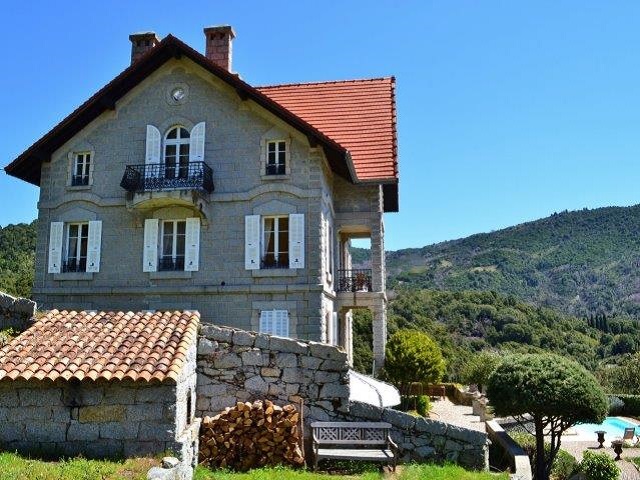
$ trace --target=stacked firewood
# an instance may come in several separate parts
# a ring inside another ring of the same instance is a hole
[[[266,400],[252,402],[239,402],[233,407],[228,407],[221,413],[213,417],[207,416],[203,419],[200,434],[199,462],[207,466],[217,468],[227,468],[244,472],[249,469],[282,464],[296,466],[303,465],[304,459],[300,445],[300,414],[294,405],[278,406]]]

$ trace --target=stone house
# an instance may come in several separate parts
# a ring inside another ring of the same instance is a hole
[[[40,187],[37,248],[33,296],[41,307],[71,310],[198,310],[206,322],[338,345],[351,354],[351,312],[355,307],[373,310],[374,354],[377,366],[383,363],[386,328],[384,213],[398,211],[398,173],[396,140],[395,79],[387,78],[253,87],[231,70],[233,29],[226,26],[205,28],[205,56],[170,35],[161,40],[152,32],[130,35],[132,64],[7,166],[6,173]],[[371,239],[370,269],[353,270],[349,243],[356,238]]]
[[[5,450],[54,456],[125,457],[173,451],[187,466],[196,460],[199,420],[195,417],[196,397],[196,358],[199,317],[197,313],[183,312],[147,313],[71,312],[52,310],[39,319],[27,330],[0,349],[0,446]]]

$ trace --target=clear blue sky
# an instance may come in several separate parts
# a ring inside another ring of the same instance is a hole
[[[386,215],[387,249],[418,246],[509,226],[565,209],[640,204],[640,2],[566,1],[335,1],[247,2],[217,1],[189,2],[163,1],[18,2],[3,12],[2,44],[4,68],[0,80],[0,164],[5,165],[129,64],[129,33],[152,29],[162,36],[171,33],[203,51],[203,25],[228,23],[235,27],[234,67],[249,83],[260,84],[396,75],[401,179],[400,213]],[[0,178],[0,225],[31,220],[36,216],[37,188],[2,174]]]

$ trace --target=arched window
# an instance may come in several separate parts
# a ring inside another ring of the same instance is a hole
[[[189,160],[190,136],[189,131],[182,126],[177,125],[170,128],[165,135],[164,144],[164,152],[165,178],[188,178]]]

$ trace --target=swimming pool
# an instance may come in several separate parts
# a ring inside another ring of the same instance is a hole
[[[625,428],[636,428],[636,434],[640,434],[640,425],[629,421],[619,417],[607,417],[602,424],[579,424],[572,428],[579,437],[590,440],[595,440],[596,436],[596,431],[601,430],[606,432],[605,437],[607,442],[623,436]]]

